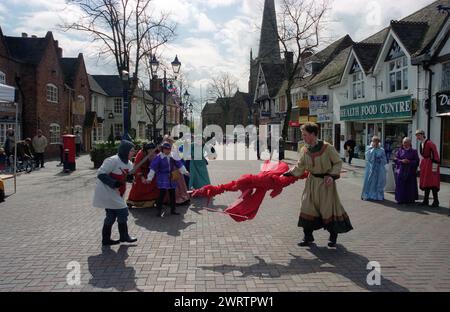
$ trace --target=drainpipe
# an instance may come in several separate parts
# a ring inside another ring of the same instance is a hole
[[[431,69],[430,67],[430,63],[424,63],[424,69],[429,73],[429,77],[428,96],[428,106],[427,131],[427,135],[430,140],[431,138],[431,122],[432,116],[431,118],[432,102],[432,81],[434,73]]]

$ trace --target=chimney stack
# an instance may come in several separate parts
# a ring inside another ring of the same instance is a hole
[[[28,34],[24,32],[22,34],[22,38],[27,38],[28,36]]]
[[[285,69],[287,74],[289,75],[292,69],[293,69],[293,65],[294,53],[292,52],[286,52],[284,53],[285,59]]]

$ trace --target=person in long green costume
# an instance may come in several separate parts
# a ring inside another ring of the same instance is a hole
[[[209,176],[207,167],[208,163],[205,157],[204,152],[204,143],[201,138],[195,138],[194,141],[191,145],[191,149],[190,172],[189,189],[199,189],[207,185],[211,185],[210,177]]]

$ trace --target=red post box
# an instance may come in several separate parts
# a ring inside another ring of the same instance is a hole
[[[76,155],[76,147],[75,140],[76,136],[74,135],[64,135],[63,137],[63,141],[64,163],[64,171],[75,171],[76,169],[76,163],[75,159]]]

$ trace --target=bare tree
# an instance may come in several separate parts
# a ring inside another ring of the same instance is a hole
[[[308,52],[312,51],[320,45],[321,41],[321,34],[327,11],[330,9],[330,0],[282,0],[281,7],[281,11],[278,18],[278,38],[285,53],[294,52],[293,64],[286,68],[288,82],[285,94],[287,101],[287,111],[282,132],[282,136],[286,141],[288,132],[288,126],[291,116],[293,102],[292,104],[291,90],[300,72],[303,60],[303,56]]]
[[[227,120],[227,117],[230,110],[231,102],[232,98],[238,89],[238,80],[233,76],[230,73],[222,72],[211,78],[210,82],[207,88],[208,99],[215,99],[216,101],[221,107],[224,114],[224,120]]]
[[[138,78],[141,62],[159,47],[165,44],[174,38],[176,25],[169,20],[169,15],[165,13],[154,14],[151,5],[152,0],[67,0],[68,3],[79,7],[83,14],[79,21],[59,26],[65,31],[74,30],[86,33],[92,37],[94,42],[101,42],[103,48],[98,54],[112,56],[115,61],[119,76],[122,77],[123,71],[130,73],[131,80],[129,90],[129,101],[138,86]],[[131,104],[127,118],[131,120]]]

